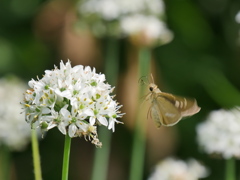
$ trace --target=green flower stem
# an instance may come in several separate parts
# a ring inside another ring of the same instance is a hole
[[[230,158],[232,159],[227,159],[226,162],[226,166],[225,179],[228,180],[235,180],[236,178],[235,179],[236,174],[235,167],[235,162],[234,158]]]
[[[68,180],[69,165],[70,151],[71,143],[71,139],[67,133],[65,136],[64,151],[63,159],[62,174],[62,180]]]
[[[100,137],[103,144],[102,148],[99,148],[95,149],[95,154],[94,158],[93,171],[91,179],[94,180],[106,180],[107,178],[107,173],[109,157],[110,152],[111,138],[111,131],[110,131],[103,126],[99,128],[98,136]]]
[[[136,115],[136,120],[133,141],[133,145],[130,170],[130,180],[139,180],[143,179],[143,168],[144,164],[145,144],[146,139],[145,135],[146,127],[145,121],[141,121],[140,113]],[[146,76],[149,74],[150,64],[150,59],[151,55],[150,50],[146,48],[142,48],[139,52],[139,77]],[[140,86],[139,97],[139,101],[142,96],[143,96],[144,90],[144,86]],[[141,101],[140,103],[137,104],[141,104]]]
[[[42,180],[41,167],[40,159],[39,150],[38,139],[36,129],[32,129],[31,133],[32,143],[33,159],[34,168],[34,172],[35,180]]]
[[[96,149],[95,152],[94,162],[92,175],[91,179],[94,180],[106,180],[107,178],[107,173],[110,150],[111,144],[111,140],[112,132],[106,129],[106,127],[100,127],[99,130],[98,134],[103,144],[102,148],[100,149]],[[117,81],[118,71],[118,51],[119,49],[118,44],[118,40],[110,37],[106,43],[106,50],[105,61],[106,59],[105,68],[105,73],[107,81],[113,86],[115,85]]]
[[[10,152],[8,148],[9,147],[3,146],[1,146],[0,151],[0,168],[1,166],[0,171],[0,179],[9,180],[10,180],[10,163],[11,159],[10,156]]]

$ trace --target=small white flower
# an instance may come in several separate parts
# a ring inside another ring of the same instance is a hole
[[[81,136],[92,138],[91,142],[98,146],[102,145],[97,138],[97,125],[110,126],[107,128],[115,130],[114,122],[120,122],[115,119],[123,116],[119,111],[120,106],[118,106],[116,101],[114,101],[110,95],[113,89],[110,85],[105,83],[105,74],[97,74],[95,68],[85,67],[79,65],[72,68],[69,61],[65,64],[61,61],[59,70],[55,65],[55,70],[46,70],[42,79],[34,80],[29,81],[29,85],[32,89],[26,91],[23,103],[26,115],[27,122],[31,124],[32,127],[41,127],[42,130],[49,130],[55,127],[57,127],[61,133],[65,135],[67,134],[71,137]]]
[[[220,154],[226,159],[228,159],[232,157],[235,157],[240,158],[240,112],[238,108],[233,108],[235,109],[227,110],[221,109],[216,111],[212,111],[207,118],[206,121],[197,126],[198,142],[205,152],[209,154],[214,154],[212,153]]]
[[[208,172],[206,168],[197,161],[195,159],[191,159],[187,162],[185,162],[181,160],[177,160],[173,158],[166,158],[166,159],[162,161],[156,166],[155,170],[152,174],[148,179],[149,180],[197,180],[200,178],[206,177],[208,174]]]
[[[0,145],[2,145],[6,146],[12,150],[20,150],[24,148],[30,140],[31,134],[31,132],[28,124],[23,120],[24,116],[21,112],[21,106],[19,102],[21,101],[22,95],[26,89],[27,86],[25,84],[15,77],[11,77],[9,78],[4,78],[0,79],[0,100],[1,98],[0,105]],[[26,94],[28,99],[29,98],[29,94]]]

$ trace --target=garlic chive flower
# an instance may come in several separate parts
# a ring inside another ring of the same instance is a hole
[[[211,112],[207,118],[205,122],[202,123],[197,126],[197,139],[200,146],[206,153],[211,154],[216,154],[221,155],[225,159],[229,159],[233,157],[240,159],[240,109],[238,108],[233,108],[235,109],[226,110],[222,109],[214,111]]]
[[[147,46],[160,45],[167,43],[171,41],[173,37],[173,33],[167,28],[167,24],[165,22],[165,6],[163,0],[97,0],[78,0],[78,4],[79,22],[78,24],[80,28],[90,30],[95,36],[100,37],[111,37],[120,38],[125,37],[130,38],[133,42],[138,44]]]
[[[155,170],[148,179],[149,180],[198,180],[199,178],[203,178],[207,176],[209,174],[207,169],[196,160],[194,159],[190,159],[186,162],[182,160],[178,160],[170,157],[158,163],[156,167],[155,166]]]
[[[33,78],[29,83],[30,89],[26,91],[23,103],[26,115],[26,121],[34,128],[39,127],[43,130],[47,131],[52,128],[57,127],[61,133],[65,135],[67,134],[71,137],[83,137],[87,140],[90,140],[94,144],[101,147],[101,143],[98,138],[97,131],[97,126],[100,125],[106,126],[114,132],[115,128],[115,123],[121,123],[116,118],[121,118],[123,114],[118,110],[121,106],[116,102],[110,94],[115,89],[105,82],[105,75],[96,73],[95,67],[92,69],[88,66],[77,65],[72,68],[69,60],[65,65],[61,60],[59,69],[55,66],[54,70],[46,70],[44,76],[40,79],[34,80]]]
[[[5,146],[14,151],[19,151],[25,148],[28,143],[30,142],[31,132],[29,128],[29,125],[23,120],[24,116],[21,112],[21,106],[20,102],[22,99],[22,95],[26,89],[27,88],[27,84],[26,84],[16,77],[14,76],[6,76],[8,77],[1,78],[0,81],[0,100],[1,98],[0,105],[0,146]]]

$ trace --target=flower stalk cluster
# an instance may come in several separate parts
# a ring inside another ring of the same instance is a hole
[[[115,119],[122,117],[123,114],[119,111],[120,106],[113,98],[110,94],[114,89],[109,84],[105,83],[105,75],[96,73],[95,68],[91,69],[89,66],[85,67],[80,65],[72,67],[69,61],[65,64],[61,61],[59,70],[55,65],[55,70],[46,70],[43,78],[29,81],[29,85],[31,89],[27,90],[24,97],[24,107],[26,114],[26,121],[31,124],[32,128],[40,127],[43,131],[47,131],[55,127],[57,127],[61,133],[65,135],[67,134],[71,137],[83,137],[87,140],[91,140],[92,143],[99,147],[102,145],[97,136],[97,125],[103,125],[114,131],[115,129],[115,123],[120,123]]]

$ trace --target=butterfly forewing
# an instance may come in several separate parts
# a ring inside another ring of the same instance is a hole
[[[173,104],[180,112],[182,117],[189,116],[196,114],[198,111],[199,113],[200,108],[199,108],[195,99],[187,98],[179,96],[177,96],[167,93],[162,92],[157,95],[165,98]]]
[[[182,117],[190,116],[198,112],[200,109],[197,104],[195,99],[192,99],[173,95],[168,93],[161,92],[153,94],[152,98],[151,115],[152,118],[157,126],[158,128],[162,125],[167,126],[172,126],[182,119]]]
[[[152,104],[152,108],[151,106],[152,112],[152,117],[156,124],[159,120],[160,124],[161,124],[165,126],[171,126],[177,123],[181,118],[181,113],[168,98],[164,98],[166,97],[159,95],[153,99]]]

